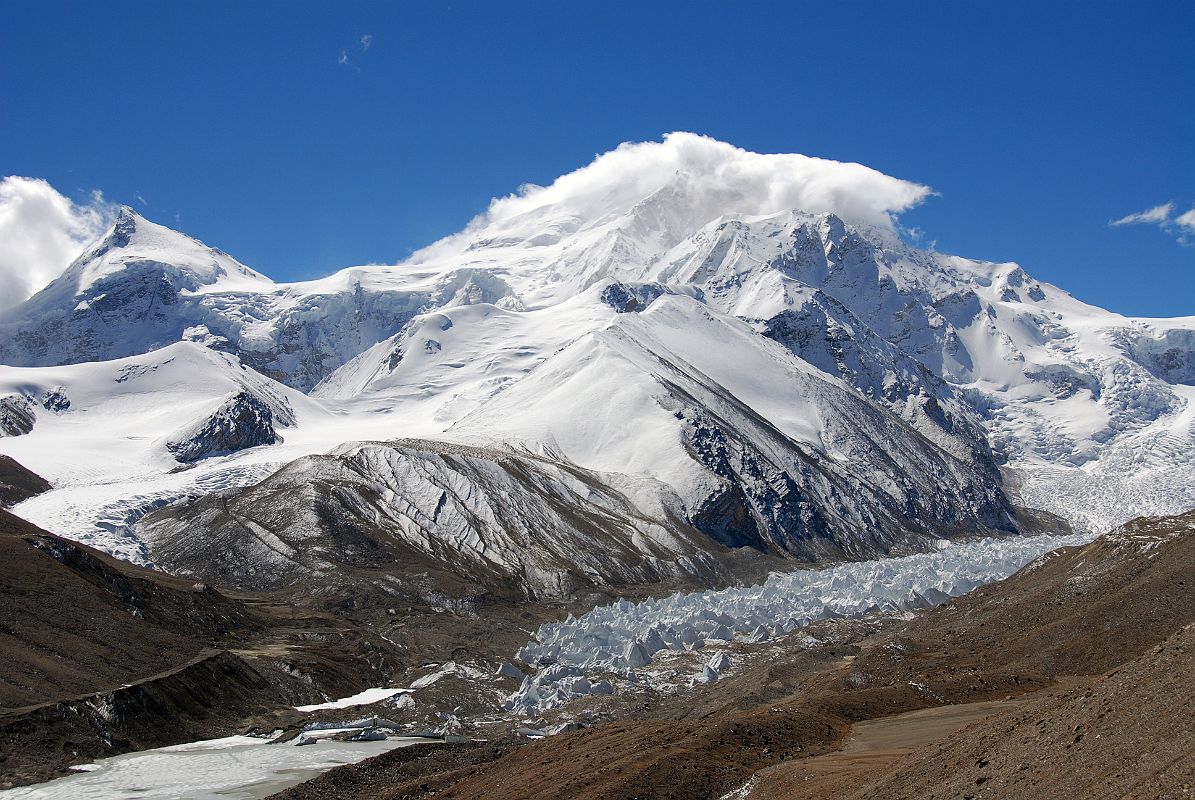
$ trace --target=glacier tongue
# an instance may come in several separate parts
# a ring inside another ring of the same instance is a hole
[[[1009,576],[1040,556],[1061,547],[1085,544],[1096,536],[1082,533],[1059,537],[1049,536],[1001,538],[951,544],[944,542],[938,551],[891,559],[844,563],[827,568],[771,575],[764,583],[752,586],[676,594],[632,603],[624,599],[559,623],[546,623],[518,654],[520,660],[541,670],[525,678],[521,687],[506,700],[506,709],[531,716],[592,692],[591,683],[600,675],[616,674],[633,680],[636,670],[649,665],[657,652],[667,649],[695,649],[693,644],[739,640],[755,644],[781,636],[815,621],[835,617],[856,617],[875,612],[893,613],[927,607]],[[728,655],[719,651],[706,662],[697,682],[711,682],[732,665]]]

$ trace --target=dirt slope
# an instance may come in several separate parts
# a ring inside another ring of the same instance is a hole
[[[831,753],[784,764],[758,772],[739,792],[739,797],[755,800],[821,800],[828,797],[840,797],[891,771],[898,762],[920,747],[935,743],[980,720],[1009,710],[1014,704],[1023,703],[1050,690],[1004,700],[934,707],[853,724],[842,748]]]
[[[9,507],[52,488],[49,482],[8,456],[0,454],[0,507]]]
[[[204,649],[257,626],[241,605],[206,587],[129,565],[87,548],[48,534],[9,513],[0,510],[0,605],[5,610],[0,625],[0,649],[5,667],[0,672],[0,709],[12,709],[95,691],[142,678],[189,661]]]
[[[1039,698],[984,721],[898,762],[888,775],[848,795],[852,798],[921,798],[928,800],[974,797],[1034,800],[1056,797],[1110,798],[1189,798],[1195,786],[1195,650],[1195,626],[1190,626],[1145,654],[1099,678],[1089,686]]]
[[[224,594],[206,585],[135,566],[52,535],[0,509],[0,786],[46,779],[75,763],[125,752],[236,732],[256,723],[270,728],[298,715],[289,706],[352,694],[382,681],[392,659],[365,627],[323,612],[297,608],[268,597]]]

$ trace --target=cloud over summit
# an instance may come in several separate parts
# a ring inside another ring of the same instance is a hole
[[[862,165],[792,154],[759,154],[698,134],[681,132],[666,134],[660,142],[624,143],[614,150],[596,157],[593,163],[558,178],[548,187],[529,187],[519,194],[493,201],[486,216],[497,221],[547,204],[560,205],[579,212],[600,213],[610,206],[631,205],[683,177],[691,200],[706,195],[721,212],[756,215],[796,209],[812,213],[833,212],[850,223],[891,227],[892,216],[913,207],[931,193],[929,187],[885,175]]]
[[[665,135],[661,141],[625,143],[545,186],[523,185],[516,194],[492,200],[487,211],[475,218],[462,233],[450,236],[413,255],[414,261],[423,260],[459,247],[483,230],[528,233],[550,217],[557,225],[566,220],[569,227],[587,227],[641,208],[665,215],[685,235],[722,216],[755,216],[797,210],[813,214],[834,213],[848,223],[896,232],[896,217],[933,193],[928,186],[892,177],[862,165],[793,154],[759,154],[696,133],[676,132]]]
[[[57,191],[44,179],[10,176],[0,180],[0,310],[19,304],[53,280],[93,241],[103,233],[112,218],[114,208],[96,191],[87,203],[77,204]]]

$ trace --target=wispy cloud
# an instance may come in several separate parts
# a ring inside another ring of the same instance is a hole
[[[358,50],[362,55],[371,48],[374,38],[372,34],[364,34],[359,38],[357,47],[342,49],[338,58],[338,64],[342,66],[348,66],[359,72],[360,68],[350,57],[350,49]]]
[[[1174,236],[1180,244],[1187,245],[1195,244],[1191,237],[1195,236],[1195,207],[1181,214],[1175,215],[1176,206],[1175,202],[1167,202],[1139,212],[1127,215],[1118,219],[1110,221],[1109,225],[1115,227],[1138,224],[1155,225],[1165,232]]]
[[[1169,202],[1154,207],[1141,212],[1130,214],[1108,223],[1112,226],[1119,226],[1131,224],[1164,224],[1170,220],[1174,209],[1174,202]]]
[[[934,251],[937,246],[937,240],[927,240],[925,230],[917,226],[906,226],[897,220],[896,227],[900,235],[910,242],[918,246],[922,246]]]

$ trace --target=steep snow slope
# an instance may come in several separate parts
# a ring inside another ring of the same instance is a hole
[[[1164,512],[1194,505],[1195,319],[1134,320],[1092,308],[1010,264],[991,264],[919,250],[900,241],[891,217],[922,199],[929,190],[862,167],[790,155],[759,155],[686,133],[656,143],[627,145],[552,183],[497,200],[464,230],[391,267],[353,267],[317,282],[276,285],[220,252],[124,211],[109,234],[53,284],[0,320],[0,361],[20,366],[156,357],[156,348],[183,340],[233,355],[217,372],[248,367],[291,402],[297,425],[283,429],[271,404],[277,444],[202,460],[190,473],[163,474],[176,465],[167,448],[121,444],[111,452],[144,497],[177,497],[199,475],[213,475],[213,485],[240,485],[287,461],[350,441],[419,436],[490,444],[514,441],[536,453],[652,488],[635,501],[658,505],[657,487],[669,486],[690,522],[732,544],[766,543],[803,556],[852,554],[970,527],[1008,528],[998,464],[1023,500],[1098,530],[1143,511]],[[153,441],[202,436],[202,455],[271,440],[265,426],[242,438],[206,428],[232,418],[258,427],[265,415],[236,402],[230,383],[217,392],[201,389],[205,414],[174,418],[169,431],[145,404],[125,412],[129,430],[154,430]],[[88,484],[83,468],[42,465],[36,451],[107,469],[84,439],[79,460],[40,408],[57,382],[11,401],[38,416],[33,432],[0,445],[62,488],[36,501],[45,509]]]
[[[607,328],[581,338],[451,428],[452,436],[467,438],[499,437],[540,447],[583,466],[603,472],[656,475],[680,494],[688,520],[726,545],[771,548],[809,559],[860,555],[961,530],[1015,529],[991,464],[956,460],[873,404],[734,319],[715,314],[689,296],[662,296],[640,313],[619,315]]]

